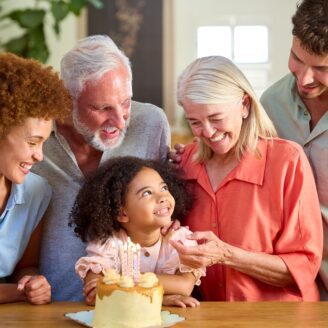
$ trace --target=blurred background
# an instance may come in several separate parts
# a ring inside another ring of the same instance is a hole
[[[2,51],[7,50],[18,53],[24,56],[37,58],[59,70],[61,57],[74,46],[77,40],[88,35],[97,34],[108,34],[130,58],[132,63],[134,100],[153,103],[165,110],[171,126],[173,135],[173,142],[187,142],[190,138],[189,130],[184,120],[182,110],[177,104],[175,94],[177,79],[182,70],[195,58],[208,55],[223,55],[233,60],[248,77],[259,96],[270,85],[288,72],[287,62],[291,43],[291,17],[295,11],[297,0],[139,0],[0,0],[0,43]]]

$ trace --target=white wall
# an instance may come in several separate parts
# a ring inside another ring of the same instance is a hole
[[[82,13],[81,17],[79,18],[71,14],[61,23],[61,33],[58,39],[53,31],[52,26],[53,23],[49,18],[46,22],[46,28],[45,32],[50,54],[47,64],[52,66],[59,71],[60,65],[60,61],[63,55],[74,46],[77,40],[86,35],[85,13]],[[34,8],[36,1],[34,0],[17,0],[13,1],[5,1],[1,4],[3,8],[3,13],[6,13],[14,9]],[[1,42],[5,42],[7,40],[20,35],[20,28],[15,26],[15,24],[6,24],[6,28],[1,28]],[[40,1],[40,7],[49,5]]]
[[[267,85],[262,86],[263,89],[270,85],[288,72],[287,62],[291,43],[291,17],[296,9],[296,4],[298,0],[164,0],[164,9],[165,14],[164,21],[164,50],[165,54],[164,81],[165,88],[164,92],[165,110],[167,111],[170,122],[173,128],[180,128],[180,124],[182,115],[182,110],[176,105],[175,92],[177,78],[184,68],[197,57],[197,29],[199,26],[214,25],[228,25],[232,24],[245,25],[267,25],[269,28],[269,63],[267,81]]]

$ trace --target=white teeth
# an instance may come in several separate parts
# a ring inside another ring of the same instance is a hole
[[[226,133],[222,133],[224,134],[221,134],[213,138],[210,138],[210,141],[213,142],[217,142],[223,140],[223,139],[226,135]]]
[[[116,131],[118,129],[115,127],[107,127],[103,128],[103,130],[109,133],[112,133]]]
[[[161,209],[157,211],[156,210],[154,214],[157,215],[167,215],[169,213],[169,209],[167,208],[163,208]]]
[[[20,163],[19,165],[23,168],[29,170],[32,168],[32,165],[29,165],[25,163]]]

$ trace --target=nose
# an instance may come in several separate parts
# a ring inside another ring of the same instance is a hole
[[[301,73],[297,76],[298,80],[299,83],[304,86],[305,85],[307,85],[313,83],[314,81],[313,71],[311,67],[305,67],[299,72]]]
[[[202,132],[203,136],[207,138],[211,138],[215,132],[216,130],[212,125],[210,122],[204,122],[202,126]]]
[[[33,155],[33,159],[37,162],[39,162],[43,160],[43,153],[42,146],[38,147],[34,152]]]
[[[120,108],[118,108],[113,111],[110,111],[108,114],[108,119],[111,125],[121,130],[124,129],[124,128],[126,124],[127,116],[124,110]]]

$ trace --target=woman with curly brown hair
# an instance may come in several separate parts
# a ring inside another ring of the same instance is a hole
[[[52,119],[63,119],[71,110],[71,98],[56,73],[49,67],[44,67],[35,60],[21,58],[9,53],[0,53],[0,151],[1,155],[0,168],[0,303],[20,301],[28,301],[34,304],[40,304],[49,303],[51,299],[51,288],[45,277],[38,275],[37,269],[39,248],[41,237],[41,219],[49,203],[51,195],[51,190],[46,180],[30,172],[33,165],[43,159],[42,146],[51,133]]]
[[[84,281],[84,293],[87,304],[93,305],[95,301],[95,289],[97,281],[109,268],[121,270],[116,264],[120,262],[118,249],[112,245],[127,241],[128,237],[135,243],[141,244],[140,261],[140,272],[155,272],[164,288],[163,305],[190,306],[198,306],[198,301],[189,296],[193,289],[194,285],[200,283],[200,276],[204,275],[203,268],[195,270],[180,264],[178,254],[170,244],[169,240],[179,240],[187,245],[195,245],[195,241],[191,241],[187,238],[191,233],[188,228],[183,227],[176,231],[172,231],[163,238],[161,228],[169,224],[172,218],[183,218],[189,210],[192,198],[187,190],[185,181],[179,178],[179,171],[170,164],[157,161],[145,160],[134,157],[120,157],[108,161],[99,173],[82,187],[78,195],[71,214],[71,222],[75,227],[74,231],[84,242],[88,241],[87,252],[88,256],[79,259],[75,267],[78,274]]]

